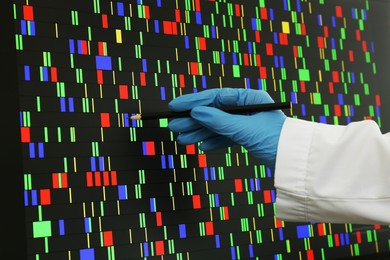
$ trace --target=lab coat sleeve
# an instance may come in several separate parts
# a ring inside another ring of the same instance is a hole
[[[276,219],[295,222],[313,222],[369,224],[390,224],[390,134],[382,134],[377,124],[371,120],[366,120],[351,123],[345,126],[330,125],[291,118],[287,118],[283,126],[279,142],[275,170],[276,206]]]

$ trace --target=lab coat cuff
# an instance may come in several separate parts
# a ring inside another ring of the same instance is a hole
[[[317,123],[294,118],[287,118],[282,128],[278,146],[275,169],[275,173],[276,203],[276,218],[283,220],[306,221],[307,204],[306,206],[307,191],[306,187],[307,167],[313,131]]]

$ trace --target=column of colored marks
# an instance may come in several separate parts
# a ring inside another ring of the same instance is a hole
[[[87,2],[56,1],[55,6],[47,1],[31,4],[22,2],[15,4],[15,17],[20,27],[16,36],[21,68],[21,132],[24,151],[26,208],[31,226],[29,246],[36,259],[55,256],[84,259],[133,259],[171,256],[177,259],[196,259],[207,257],[230,259],[283,259],[291,256],[306,259],[324,259],[335,250],[342,256],[357,255],[364,246],[366,252],[378,248],[377,227],[367,233],[355,232],[353,226],[316,224],[294,225],[275,219],[275,191],[273,187],[273,173],[248,155],[245,149],[237,147],[214,153],[204,154],[197,149],[197,145],[179,146],[166,128],[167,120],[144,122],[129,120],[130,112],[164,110],[168,101],[179,95],[211,88],[228,87],[265,89],[277,100],[291,100],[294,106],[293,116],[321,122],[340,123],[366,118],[379,119],[380,98],[371,86],[375,81],[375,48],[365,28],[369,15],[368,1],[358,1],[351,7],[344,4],[329,4],[322,1],[216,1],[103,1],[95,0]]]

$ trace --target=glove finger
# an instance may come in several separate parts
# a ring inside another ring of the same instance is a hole
[[[224,136],[218,135],[219,136],[212,137],[205,140],[199,145],[199,149],[206,152],[208,151],[212,151],[220,149],[229,147],[235,144],[234,143],[234,142],[228,138]]]
[[[259,134],[259,125],[256,120],[258,115],[249,116],[250,115],[233,115],[225,112],[217,108],[205,106],[200,106],[193,109],[191,115],[192,117],[211,131],[216,133],[216,134],[224,136],[229,139],[234,143],[249,148],[258,143],[258,141],[253,139],[254,133]],[[258,114],[260,117],[260,113]]]
[[[173,110],[174,111],[180,111],[191,110],[193,107],[201,105],[207,106],[213,103],[219,89],[208,89],[196,93],[192,93],[180,96],[170,101],[168,104],[169,109]]]
[[[225,112],[219,109],[214,107],[204,106],[199,106],[192,109],[191,113],[191,117],[198,121],[202,125],[209,129],[211,131],[216,133],[220,135],[226,136],[231,139],[231,135],[235,133],[231,131],[237,127],[241,127],[238,122],[242,120],[241,118],[247,116],[239,115],[233,115]]]
[[[174,132],[187,132],[195,130],[200,128],[202,127],[204,127],[195,120],[191,118],[176,118],[170,121],[169,120],[168,127],[169,129]]]
[[[210,138],[217,135],[216,133],[212,132],[206,128],[203,127],[194,131],[186,132],[182,132],[178,135],[176,139],[179,144],[184,145],[191,144],[203,141],[206,139]]]
[[[267,103],[274,103],[274,102],[270,95],[266,92],[262,90],[247,89],[239,88],[221,88],[217,93],[217,95],[212,105],[216,107],[227,106],[236,106],[247,105]]]
[[[209,89],[194,93],[183,95],[171,100],[168,104],[169,109],[175,111],[179,111],[190,110],[197,106],[212,106],[216,107],[227,106],[235,106],[257,104],[268,103],[272,103],[274,102],[271,96],[266,92],[262,90],[247,89],[239,88],[219,88],[215,89]]]

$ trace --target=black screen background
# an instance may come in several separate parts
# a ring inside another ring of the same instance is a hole
[[[25,210],[23,206],[23,195],[21,192],[23,185],[23,179],[19,172],[23,172],[19,130],[19,98],[17,72],[18,65],[15,51],[13,19],[12,14],[12,7],[10,3],[2,3],[0,19],[1,27],[1,45],[2,63],[1,76],[4,80],[2,84],[1,104],[2,118],[1,122],[3,146],[2,163],[3,171],[3,186],[1,194],[3,199],[2,214],[2,218],[3,224],[1,228],[4,240],[2,244],[3,255],[7,257],[6,259],[21,259],[26,258],[26,235]],[[389,88],[387,86],[389,79],[389,73],[387,73],[389,52],[386,49],[389,42],[389,36],[386,32],[390,30],[390,25],[388,20],[385,19],[389,17],[389,5],[388,1],[372,1],[371,5],[376,14],[371,20],[372,30],[376,39],[376,45],[377,49],[382,55],[377,59],[379,75],[379,90],[381,94],[382,101],[381,105],[382,127],[383,132],[388,132],[390,129],[389,103],[387,99],[390,98]],[[370,259],[374,259],[375,255],[371,255],[373,252],[368,252]],[[389,237],[387,232],[383,237]],[[337,258],[337,253],[335,253],[334,258]],[[378,254],[378,258],[384,256]],[[269,250],[273,251],[272,245]],[[275,248],[279,245],[275,244]]]

